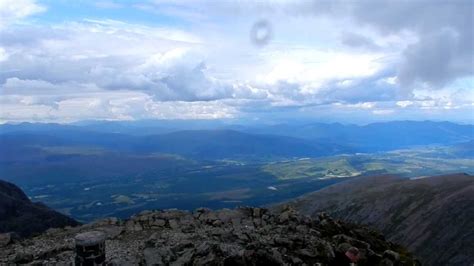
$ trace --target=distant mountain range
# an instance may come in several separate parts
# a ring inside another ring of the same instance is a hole
[[[233,130],[187,130],[159,135],[142,137],[136,147],[141,150],[148,151],[158,151],[168,153],[178,154],[195,158],[217,159],[228,158],[268,158],[291,157],[316,157],[348,152],[348,149],[342,145],[312,141],[291,137],[266,134],[253,134],[241,132]]]
[[[256,134],[252,134],[230,130],[191,130],[148,136],[135,136],[111,133],[102,133],[78,130],[69,131],[69,129],[64,131],[60,130],[54,131],[23,131],[0,134],[0,145],[5,151],[15,151],[23,148],[29,150],[33,147],[52,147],[56,146],[89,147],[96,147],[114,151],[128,152],[141,154],[148,153],[162,153],[175,154],[195,159],[207,160],[224,159],[241,159],[245,160],[302,157],[317,157],[350,152],[354,152],[349,148],[342,145],[307,140],[284,136]]]
[[[374,123],[362,126],[354,125],[345,125],[337,123],[330,124],[318,123],[298,126],[278,125],[267,127],[260,127],[252,129],[252,132],[290,136],[305,139],[313,139],[324,140],[330,143],[340,143],[353,148],[361,152],[383,151],[404,148],[416,145],[443,144],[449,144],[457,142],[468,141],[474,139],[474,125],[461,125],[449,122],[415,121],[392,121],[394,122]]]
[[[15,233],[22,237],[26,237],[43,232],[50,228],[80,225],[75,220],[57,212],[40,203],[31,202],[22,190],[13,184],[5,181],[0,180],[0,233],[14,232]]]
[[[421,145],[439,144],[444,145],[470,141],[474,138],[474,125],[462,125],[446,122],[429,122],[400,121],[398,122],[376,123],[363,126],[335,124],[256,126],[210,125],[204,124],[200,127],[198,122],[185,128],[182,124],[163,123],[155,122],[150,124],[126,122],[100,122],[82,125],[38,124],[24,123],[15,125],[5,124],[0,126],[0,145],[4,149],[15,146],[92,146],[121,151],[142,153],[147,152],[171,153],[193,158],[204,159],[245,159],[249,160],[300,157],[314,157],[348,153],[385,151]]]
[[[431,177],[412,180],[389,176],[362,177],[343,182],[303,196],[288,203],[301,212],[315,216],[319,212],[324,211],[335,217],[351,222],[369,225],[381,230],[390,240],[404,245],[421,258],[424,265],[471,265],[474,260],[474,234],[472,228],[474,228],[474,176],[463,174],[448,175]]]

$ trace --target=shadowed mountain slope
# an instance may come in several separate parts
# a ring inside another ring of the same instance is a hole
[[[78,222],[45,206],[44,204],[31,202],[21,189],[10,183],[0,180],[0,233],[9,232],[14,232],[20,236],[25,237],[38,233],[40,233],[50,228],[78,225]]]
[[[366,224],[380,230],[391,240],[406,246],[417,255],[421,257],[423,262],[428,265],[471,265],[474,260],[474,234],[472,230],[474,226],[474,177],[466,174],[452,174],[411,180],[398,178],[393,176],[362,177],[328,187],[322,190],[307,194],[289,203],[299,211],[313,216],[322,211],[326,211],[335,217],[351,222]]]

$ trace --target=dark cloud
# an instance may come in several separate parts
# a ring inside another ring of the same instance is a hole
[[[437,0],[432,1],[424,0],[401,1],[389,0],[381,1],[365,0],[352,3],[351,14],[358,22],[371,26],[383,32],[390,33],[396,33],[403,29],[413,30],[420,32],[424,32],[436,30],[446,26],[452,27],[464,32],[467,28],[469,20],[472,22],[472,14],[473,2],[469,0],[455,0],[451,1]]]
[[[474,58],[473,31],[474,19],[473,15],[474,9],[474,2],[470,0],[436,1],[417,0],[419,1],[362,1],[354,4],[352,14],[356,21],[364,25],[371,26],[383,34],[392,34],[407,30],[417,34],[418,42],[407,47],[403,54],[403,59],[398,67],[398,76],[402,86],[410,86],[417,81],[429,83],[433,88],[440,88],[457,78],[472,75],[474,67]]]
[[[341,43],[345,45],[350,47],[367,49],[370,50],[379,50],[380,48],[373,40],[365,36],[358,34],[350,32],[344,32],[341,37]]]
[[[417,81],[426,82],[430,84],[433,89],[441,88],[448,83],[460,77],[469,76],[474,74],[474,64],[473,49],[465,47],[465,36],[461,36],[456,32],[449,30],[442,30],[439,32],[422,35],[419,41],[415,44],[408,46],[404,53],[403,60],[400,65],[398,74],[399,80],[402,86],[409,86]]]

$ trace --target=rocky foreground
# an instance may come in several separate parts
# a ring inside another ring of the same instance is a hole
[[[207,209],[198,209],[193,212],[175,210],[157,211],[145,211],[124,221],[114,218],[109,218],[85,225],[60,229],[52,229],[36,237],[20,241],[12,238],[7,234],[0,235],[0,264],[22,263],[29,264],[46,264],[73,263],[75,255],[75,245],[74,238],[78,233],[92,231],[102,231],[106,236],[106,263],[110,265],[138,264],[155,265],[315,265],[347,265],[351,262],[357,262],[357,265],[418,265],[417,261],[401,247],[387,241],[379,233],[363,227],[344,223],[334,220],[322,212],[316,219],[300,215],[288,207],[274,212],[260,208],[249,208],[245,207],[233,210],[225,209],[217,211],[211,211]]]

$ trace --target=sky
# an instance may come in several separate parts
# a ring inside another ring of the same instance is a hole
[[[474,123],[474,0],[416,0],[384,1],[372,0],[350,1],[333,0],[313,1],[213,1],[199,0],[165,1],[161,0],[135,1],[0,0],[0,122],[51,122],[66,123],[85,120],[198,119],[217,119],[258,123],[306,121],[357,123],[398,120],[445,120],[463,123]]]

